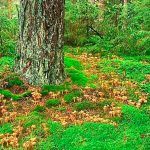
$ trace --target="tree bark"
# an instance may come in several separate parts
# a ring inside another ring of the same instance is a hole
[[[7,0],[8,6],[8,18],[11,19],[12,17],[12,0]]]
[[[63,50],[64,28],[64,0],[20,0],[20,12],[19,16],[20,24],[20,32],[19,39],[17,63],[16,68],[28,81],[30,83],[34,85],[51,84],[59,84],[63,82],[64,78],[64,55]]]

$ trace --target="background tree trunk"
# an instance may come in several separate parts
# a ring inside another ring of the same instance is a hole
[[[17,69],[30,83],[35,85],[50,84],[60,84],[64,79],[64,55],[63,51],[64,25],[64,0],[39,0],[41,1],[35,0],[20,0],[20,15],[19,13],[20,19],[20,32],[19,45],[18,52]]]
[[[8,6],[8,18],[11,19],[12,17],[12,0],[7,0]]]

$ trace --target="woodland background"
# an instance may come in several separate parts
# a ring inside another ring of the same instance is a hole
[[[115,0],[92,1],[84,0],[66,0],[65,5],[65,44],[64,48],[65,56],[65,69],[67,78],[62,85],[44,85],[41,87],[32,86],[25,82],[20,75],[16,74],[13,70],[17,56],[16,51],[18,39],[18,13],[19,5],[18,1],[2,0],[0,2],[0,140],[1,142],[0,149],[27,149],[48,150],[52,149],[57,150],[113,150],[148,150],[150,141],[150,120],[149,116],[150,70],[150,12],[149,8],[150,4],[150,0],[131,0],[127,1]]]

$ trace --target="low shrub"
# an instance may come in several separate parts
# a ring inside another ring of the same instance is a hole
[[[13,131],[13,125],[10,123],[4,123],[6,124],[1,124],[0,127],[0,134],[12,133]]]
[[[8,90],[0,89],[0,94],[4,95],[5,98],[9,98],[15,101],[18,101],[22,99],[31,95],[31,92],[29,91],[26,92],[21,94],[15,94],[11,92]]]
[[[66,83],[65,84],[59,85],[43,85],[42,88],[41,93],[42,95],[46,95],[50,92],[55,92],[69,90],[70,89],[70,85]]]
[[[51,100],[47,100],[46,103],[46,107],[50,108],[53,107],[57,106],[61,103],[59,99],[49,99]]]
[[[67,93],[64,97],[64,101],[67,103],[69,103],[73,102],[74,98],[81,96],[83,94],[79,91],[77,90],[72,92],[68,94]]]
[[[82,101],[84,102],[79,102],[74,105],[75,110],[79,111],[84,110],[92,109],[95,108],[95,105],[92,103],[88,101]]]
[[[8,81],[7,87],[9,88],[14,86],[15,85],[23,87],[24,85],[23,81],[21,80],[19,76],[15,74],[10,74],[12,75],[8,75],[5,80],[7,83]]]
[[[44,112],[45,111],[45,107],[43,106],[37,105],[34,109],[34,111],[39,112]]]
[[[68,75],[71,79],[73,83],[78,85],[84,87],[87,85],[89,79],[88,78],[84,73],[78,70],[71,68],[67,69],[66,70],[66,71]]]
[[[77,60],[73,58],[69,57],[65,57],[65,67],[68,68],[74,68],[78,70],[83,70],[83,66],[82,66],[81,62],[80,62]]]

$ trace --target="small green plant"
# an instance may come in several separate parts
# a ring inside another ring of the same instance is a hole
[[[13,131],[13,125],[10,123],[6,123],[1,125],[0,126],[0,134],[12,133]]]
[[[65,57],[65,67],[68,68],[74,68],[78,70],[83,70],[83,66],[82,66],[81,62],[80,62],[77,60],[73,58],[69,57]]]
[[[14,58],[10,57],[5,57],[7,56],[0,58],[0,72],[4,72],[5,70],[5,68],[12,69],[14,65]]]
[[[9,74],[5,80],[7,83],[8,81],[7,87],[9,88],[15,86],[13,85],[22,86],[23,88],[24,84],[22,80],[21,80],[19,76],[15,74],[11,74],[10,76]]]
[[[70,89],[70,85],[66,83],[65,84],[59,85],[43,85],[42,88],[41,93],[42,95],[46,95],[50,92],[55,92],[69,90]]]
[[[92,103],[88,101],[84,101],[82,102],[76,103],[74,107],[76,111],[77,110],[78,111],[91,109],[95,108],[95,105]]]
[[[34,111],[39,112],[44,112],[45,111],[45,107],[43,106],[37,105],[34,109]]]
[[[74,98],[78,97],[82,95],[81,91],[75,90],[77,91],[74,91],[70,93],[65,95],[64,97],[64,101],[67,103],[69,103],[73,102]]]
[[[31,92],[29,91],[24,92],[26,93],[18,94],[14,94],[8,90],[0,89],[0,94],[4,95],[5,98],[9,98],[15,101],[18,101],[26,97],[31,95]]]
[[[67,74],[68,74],[71,79],[73,83],[78,85],[84,87],[87,85],[89,79],[88,78],[82,71],[77,70],[73,68],[68,68],[70,69],[66,69]]]
[[[101,102],[98,102],[96,105],[96,106],[101,109],[103,110],[103,107],[107,105],[111,105],[112,101],[113,100],[105,100]]]
[[[59,99],[49,99],[51,100],[47,100],[46,103],[46,107],[50,108],[53,107],[57,106],[61,103]]]

